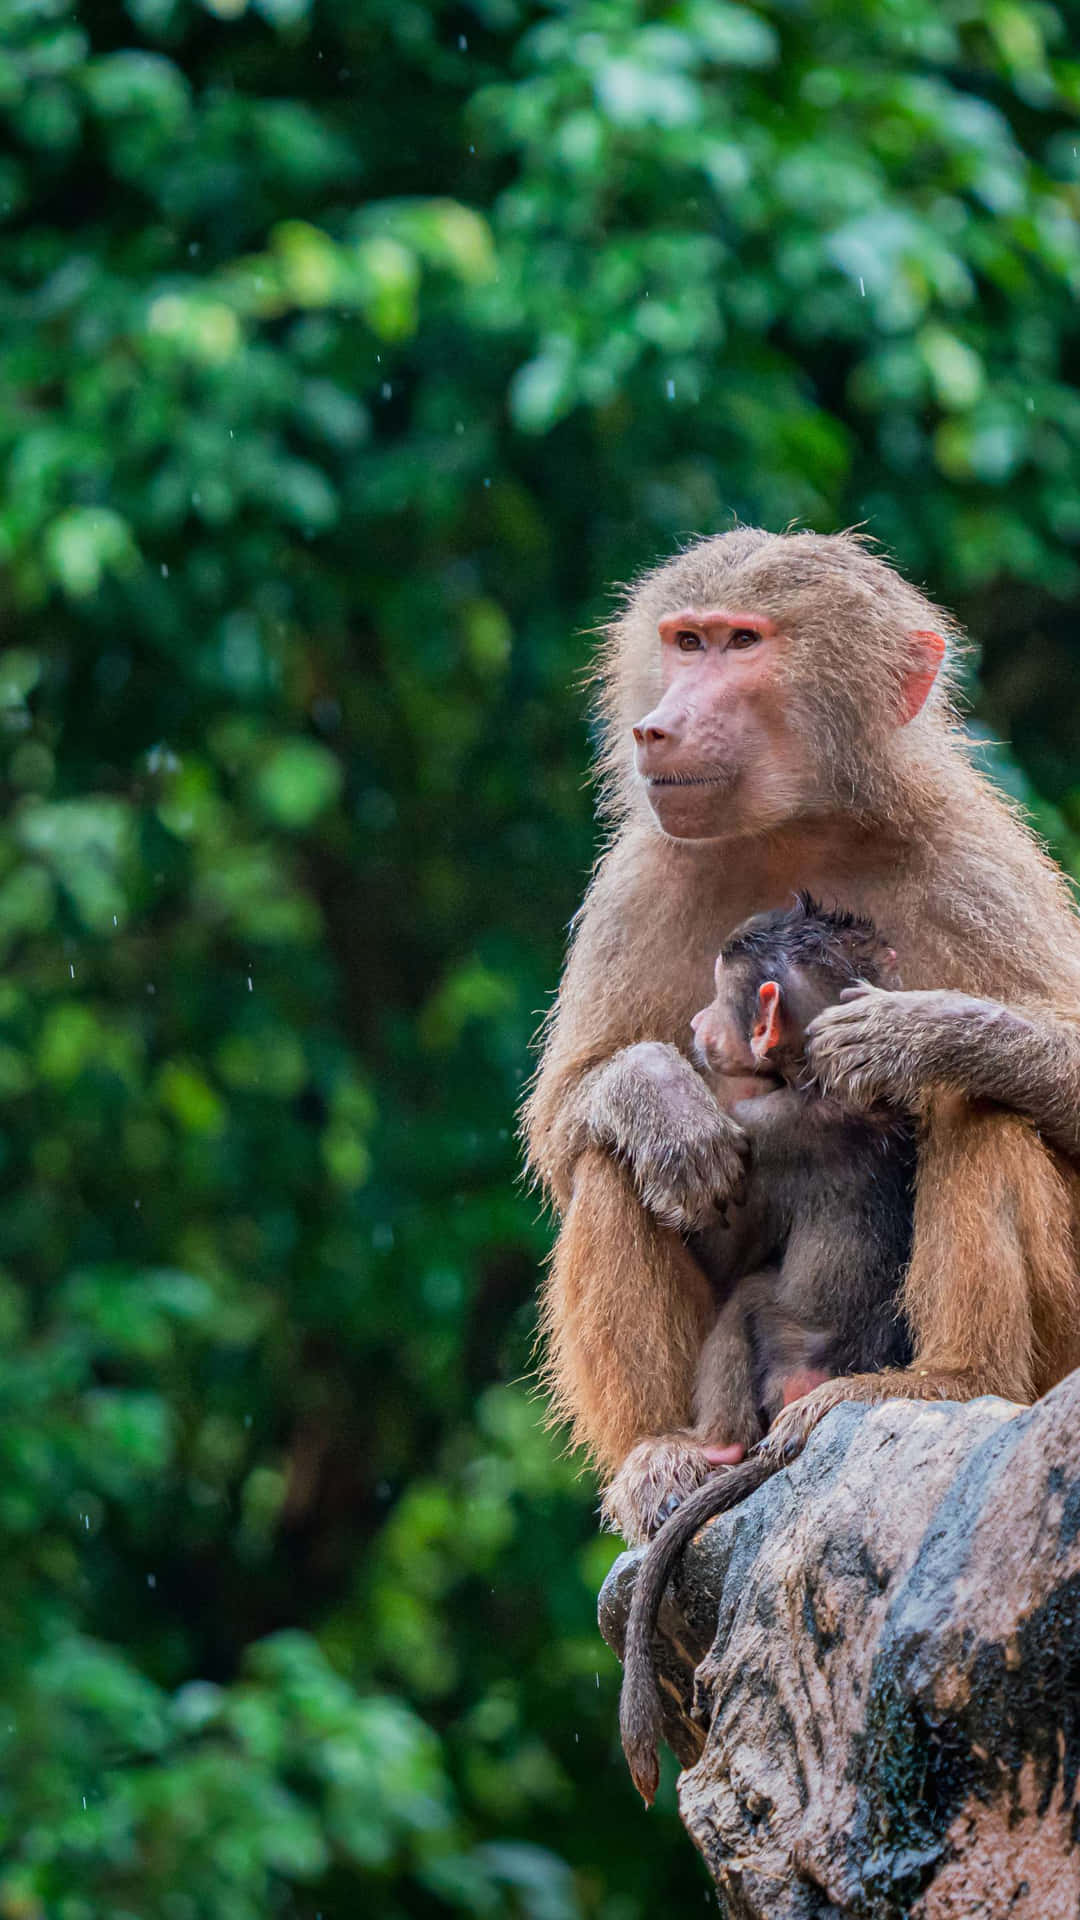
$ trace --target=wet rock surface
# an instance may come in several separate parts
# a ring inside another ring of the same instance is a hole
[[[735,1512],[712,1522],[693,1542],[665,1599],[657,1645],[668,1738],[685,1769],[679,1783],[680,1815],[710,1869],[729,1920],[896,1920],[909,1914],[920,1920],[1075,1920],[1080,1908],[1080,1376],[1075,1374],[1032,1410],[989,1398],[967,1405],[890,1402],[875,1408],[841,1406],[821,1425],[802,1458]],[[601,1630],[618,1652],[639,1552],[618,1560],[600,1595]]]

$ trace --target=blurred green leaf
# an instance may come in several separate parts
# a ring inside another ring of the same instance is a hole
[[[268,816],[283,827],[297,829],[309,827],[339,796],[342,779],[340,765],[331,752],[315,742],[296,740],[281,745],[260,769],[255,782],[255,798]]]

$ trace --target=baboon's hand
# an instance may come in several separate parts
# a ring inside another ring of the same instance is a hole
[[[777,1469],[790,1463],[800,1454],[818,1425],[834,1408],[848,1401],[874,1405],[890,1399],[927,1400],[972,1399],[988,1391],[986,1376],[962,1371],[914,1367],[838,1377],[823,1382],[783,1408],[751,1455],[763,1458]]]
[[[651,1437],[639,1443],[626,1458],[604,1493],[601,1504],[602,1519],[608,1530],[619,1533],[630,1546],[650,1540],[686,1497],[717,1471],[737,1464],[747,1452],[743,1444],[719,1445],[701,1440],[689,1430]]]
[[[890,991],[862,983],[844,991],[840,1003],[824,1009],[808,1028],[808,1061],[812,1075],[825,1092],[854,1108],[865,1109],[882,1101],[901,1107],[915,1107],[924,1088],[932,1083],[951,1084],[965,1091],[963,1057],[972,1022],[1010,1018],[1005,1009],[949,991]]]
[[[819,1384],[809,1392],[785,1406],[772,1423],[767,1434],[758,1444],[754,1454],[763,1456],[777,1469],[791,1463],[801,1453],[815,1428],[833,1408],[849,1399],[875,1398],[874,1394],[864,1392],[864,1383],[869,1376],[838,1377]]]
[[[687,1234],[725,1221],[728,1207],[743,1200],[749,1141],[734,1121],[721,1109],[707,1086],[677,1048],[660,1042],[642,1042],[615,1055],[594,1085],[587,1128],[592,1141],[615,1154],[626,1163],[645,1207],[664,1224]]]

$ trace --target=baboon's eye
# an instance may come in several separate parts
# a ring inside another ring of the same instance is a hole
[[[676,643],[680,651],[687,652],[702,650],[705,644],[701,635],[692,630],[680,630],[676,635]]]
[[[762,637],[759,631],[750,628],[734,629],[729,638],[728,644],[729,648],[743,650],[757,644]]]

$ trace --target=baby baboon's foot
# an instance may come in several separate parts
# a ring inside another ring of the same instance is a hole
[[[746,1455],[743,1444],[705,1441],[686,1431],[648,1438],[638,1444],[626,1457],[600,1502],[602,1519],[608,1530],[620,1533],[630,1546],[649,1540],[689,1494],[719,1468],[739,1463]]]

